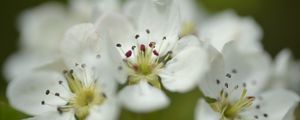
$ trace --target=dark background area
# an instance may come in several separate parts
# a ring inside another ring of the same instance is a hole
[[[199,0],[203,5],[206,9],[213,13],[227,9],[234,9],[239,15],[244,16],[252,16],[263,29],[264,33],[263,43],[266,50],[274,57],[281,49],[286,48],[290,48],[296,58],[300,58],[300,0]],[[15,24],[18,16],[22,11],[48,1],[50,0],[1,0],[0,15],[1,44],[0,55],[0,67],[2,68],[4,62],[8,56],[17,50],[18,43],[17,45],[19,35]],[[0,120],[8,119],[2,115],[6,113],[14,113],[15,111],[8,106],[5,97],[5,91],[6,83],[4,79],[2,73],[0,76]],[[17,114],[16,116],[11,116],[10,120],[11,119],[16,119],[20,118],[21,114]],[[57,0],[55,1],[66,2],[65,0]]]

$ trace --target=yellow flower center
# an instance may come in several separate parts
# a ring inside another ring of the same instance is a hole
[[[75,116],[78,120],[82,120],[86,119],[89,114],[92,107],[98,105],[100,105],[105,102],[106,98],[106,96],[98,87],[95,83],[95,81],[89,83],[86,79],[88,78],[82,78],[86,80],[83,80],[79,79],[75,74],[73,70],[68,70],[70,71],[64,71],[64,75],[66,79],[67,83],[67,85],[69,88],[70,97],[64,97],[58,93],[51,93],[50,90],[46,90],[46,95],[53,95],[62,99],[66,101],[67,102],[65,105],[61,105],[57,107],[58,112],[60,113],[72,111],[74,112]],[[59,81],[59,84],[63,86],[64,88],[68,88],[63,84],[63,81]],[[42,101],[42,105],[48,104],[44,101]],[[84,75],[88,75],[86,74],[84,70]],[[84,68],[84,65],[81,66]]]

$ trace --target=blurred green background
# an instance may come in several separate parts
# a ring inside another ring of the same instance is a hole
[[[290,48],[293,52],[296,58],[300,58],[300,41],[299,37],[300,33],[300,0],[198,0],[208,11],[213,13],[227,9],[234,9],[239,14],[243,16],[251,16],[262,26],[264,33],[263,43],[265,48],[273,57],[283,48]],[[17,44],[19,35],[15,24],[18,16],[22,11],[48,1],[50,0],[1,0],[0,15],[1,42],[0,59],[0,67],[2,68],[4,61],[8,56],[17,50]],[[168,93],[169,96],[174,99],[174,100],[169,108],[153,113],[136,115],[127,111],[122,111],[122,118],[126,118],[126,120],[139,119],[143,119],[147,116],[147,120],[159,119],[188,120],[193,119],[194,107],[200,94],[197,90],[191,92],[186,94],[174,94]],[[6,83],[1,73],[0,78],[0,120],[11,120],[23,118],[25,115],[21,114],[8,106],[5,96]],[[55,0],[61,2],[67,2],[64,0]],[[181,106],[185,106],[183,110]]]

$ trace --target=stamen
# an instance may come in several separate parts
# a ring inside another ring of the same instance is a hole
[[[139,35],[137,33],[135,36],[135,39],[138,39],[139,37]]]
[[[150,48],[155,48],[156,43],[154,42],[150,42],[149,45]]]
[[[116,45],[117,47],[121,47],[123,46],[119,43],[117,43]]]
[[[150,30],[148,29],[146,29],[146,33],[149,34],[150,34]]]
[[[154,55],[159,56],[159,54],[155,49],[153,52]]]
[[[143,44],[140,45],[140,50],[143,52],[147,51],[146,50],[145,45]]]
[[[130,50],[126,52],[125,55],[128,59],[132,54],[132,51]]]
[[[48,95],[50,94],[50,90],[46,90],[45,94]]]

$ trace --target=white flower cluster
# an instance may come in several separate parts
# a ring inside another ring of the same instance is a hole
[[[299,95],[293,92],[300,92],[300,63],[295,61],[288,50],[282,51],[273,63],[271,58],[264,50],[261,43],[262,31],[252,18],[246,17],[239,17],[232,11],[228,11],[215,15],[208,15],[204,10],[200,10],[192,0],[70,0],[68,9],[59,3],[48,3],[27,11],[21,17],[19,22],[20,36],[20,51],[8,59],[5,69],[5,74],[9,83],[7,94],[8,100],[13,107],[31,116],[30,120],[114,120],[119,118],[119,110],[123,107],[133,112],[140,113],[152,112],[167,107],[171,103],[164,91],[185,93],[197,88],[203,93],[195,110],[195,119],[200,120],[290,120],[295,119],[293,113],[299,101]]]

